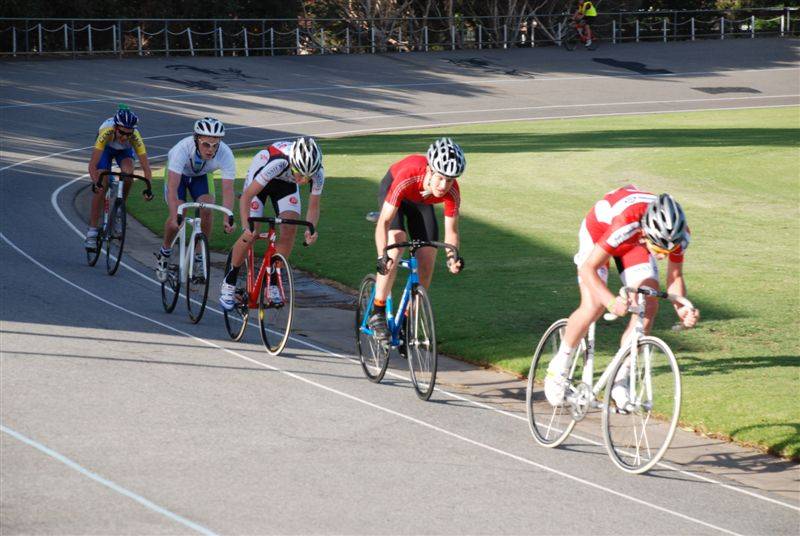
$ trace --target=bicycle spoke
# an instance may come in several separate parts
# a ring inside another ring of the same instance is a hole
[[[377,383],[383,379],[388,365],[389,351],[371,332],[366,331],[366,320],[371,312],[371,305],[374,294],[375,282],[375,275],[369,274],[362,281],[356,306],[354,327],[357,353],[358,353],[364,374],[371,381]]]

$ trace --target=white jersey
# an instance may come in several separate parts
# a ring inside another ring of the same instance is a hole
[[[209,160],[202,160],[196,150],[194,136],[188,136],[177,143],[168,153],[168,171],[191,177],[205,175],[219,169],[223,180],[234,180],[236,172],[235,160],[232,151],[225,143],[221,141],[215,157]]]
[[[279,141],[272,144],[266,149],[258,152],[254,157],[248,171],[244,188],[246,189],[254,180],[264,188],[270,180],[279,180],[295,184],[297,184],[289,162],[289,154],[293,141]],[[324,185],[324,169],[321,167],[311,178],[311,195],[321,195]]]

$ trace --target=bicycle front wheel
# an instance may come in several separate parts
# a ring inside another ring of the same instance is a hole
[[[179,296],[181,286],[180,275],[180,266],[176,264],[172,264],[168,262],[167,267],[166,279],[161,284],[162,305],[167,313],[172,313],[176,306]]]
[[[534,438],[540,445],[550,448],[559,446],[570,434],[576,423],[567,396],[573,392],[572,386],[581,380],[585,343],[581,343],[571,364],[570,362],[564,390],[564,395],[560,401],[548,401],[544,387],[549,365],[558,352],[567,324],[567,319],[559,319],[548,328],[536,347],[529,370],[526,397],[526,404],[529,428]]]
[[[124,201],[117,199],[114,204],[110,214],[105,235],[106,243],[106,262],[107,272],[110,276],[115,274],[121,261],[126,232],[126,210]]]
[[[374,275],[369,274],[362,280],[356,306],[355,323],[355,331],[356,347],[364,374],[371,382],[378,383],[383,379],[388,366],[389,351],[387,346],[380,343],[374,335],[365,331],[364,324],[364,319],[368,317],[371,311],[376,279]]]
[[[614,464],[625,472],[639,474],[646,472],[660,461],[670,444],[680,416],[681,398],[680,374],[677,361],[667,344],[655,337],[640,338],[637,348],[638,352],[633,367],[631,355],[622,359],[610,376],[606,391],[602,425],[607,450]]]
[[[104,242],[104,231],[102,227],[98,231],[95,241],[95,246],[93,250],[86,249],[87,264],[92,267],[96,264],[99,258]]]
[[[437,370],[437,352],[435,330],[432,308],[425,287],[418,285],[412,289],[406,321],[406,348],[411,379],[417,396],[423,400],[428,400],[434,390]]]
[[[188,313],[191,321],[196,324],[201,320],[206,307],[209,288],[210,270],[210,260],[208,250],[208,244],[207,237],[201,233],[196,236],[194,254],[189,260],[187,264],[186,277],[186,297]]]
[[[293,275],[290,264],[282,254],[274,254],[270,261],[270,274],[266,275],[259,294],[259,324],[262,340],[268,353],[276,356],[281,353],[287,343],[293,321],[294,289]],[[269,287],[277,288],[277,293]]]
[[[245,260],[240,268],[236,282],[235,299],[236,303],[231,311],[223,309],[224,321],[228,335],[233,341],[239,341],[243,336],[247,326],[249,314],[249,297],[247,287],[247,280],[249,269],[249,263],[246,256]],[[231,260],[232,252],[229,252],[226,262],[225,269],[225,276],[231,271]]]
[[[573,28],[569,28],[566,32],[561,41],[563,47],[568,51],[572,51],[576,48],[579,38],[577,31]]]

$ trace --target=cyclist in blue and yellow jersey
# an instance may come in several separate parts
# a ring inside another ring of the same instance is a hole
[[[592,23],[597,15],[597,12],[595,7],[591,1],[578,0],[578,6],[576,11],[573,16],[573,20],[575,21],[577,31],[585,36],[585,45],[587,48],[592,46],[592,38],[593,36],[590,23]]]
[[[134,150],[139,161],[145,176],[148,180],[153,178],[147,157],[145,145],[140,134],[137,129],[138,118],[126,105],[121,105],[114,116],[104,121],[100,126],[88,168],[91,181],[96,183],[102,171],[111,169],[112,161],[115,161],[123,173],[134,173]],[[98,189],[92,200],[89,223],[84,244],[87,250],[94,250],[97,246],[96,241],[98,220],[103,206],[104,190]],[[124,193],[126,200],[132,183],[132,179],[126,179],[124,185]]]

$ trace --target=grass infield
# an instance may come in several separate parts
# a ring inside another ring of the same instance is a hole
[[[460,227],[466,270],[457,276],[447,274],[441,253],[431,293],[441,351],[471,362],[499,367],[525,376],[537,339],[554,320],[569,315],[580,301],[572,258],[577,248],[577,228],[588,209],[608,191],[631,182],[654,193],[669,192],[683,205],[694,236],[684,266],[690,297],[703,313],[698,329],[677,333],[669,329],[676,317],[668,304],[662,305],[655,334],[672,346],[681,366],[684,393],[681,423],[699,432],[756,446],[781,456],[800,460],[800,165],[800,107],[502,123],[321,140],[327,175],[317,244],[310,248],[296,247],[291,259],[297,267],[356,288],[361,278],[375,267],[374,226],[363,218],[366,212],[377,209],[377,185],[391,163],[409,154],[424,152],[434,137],[450,135],[464,148],[469,165],[461,180],[462,204]],[[167,208],[163,202],[143,203],[140,196],[129,197],[132,214],[160,235]],[[615,350],[623,325],[599,322],[598,347],[601,353]],[[234,238],[222,234],[220,219],[216,220],[211,248],[226,251]],[[237,151],[238,176],[243,178],[255,149]],[[610,286],[618,289],[618,280],[612,275]]]

